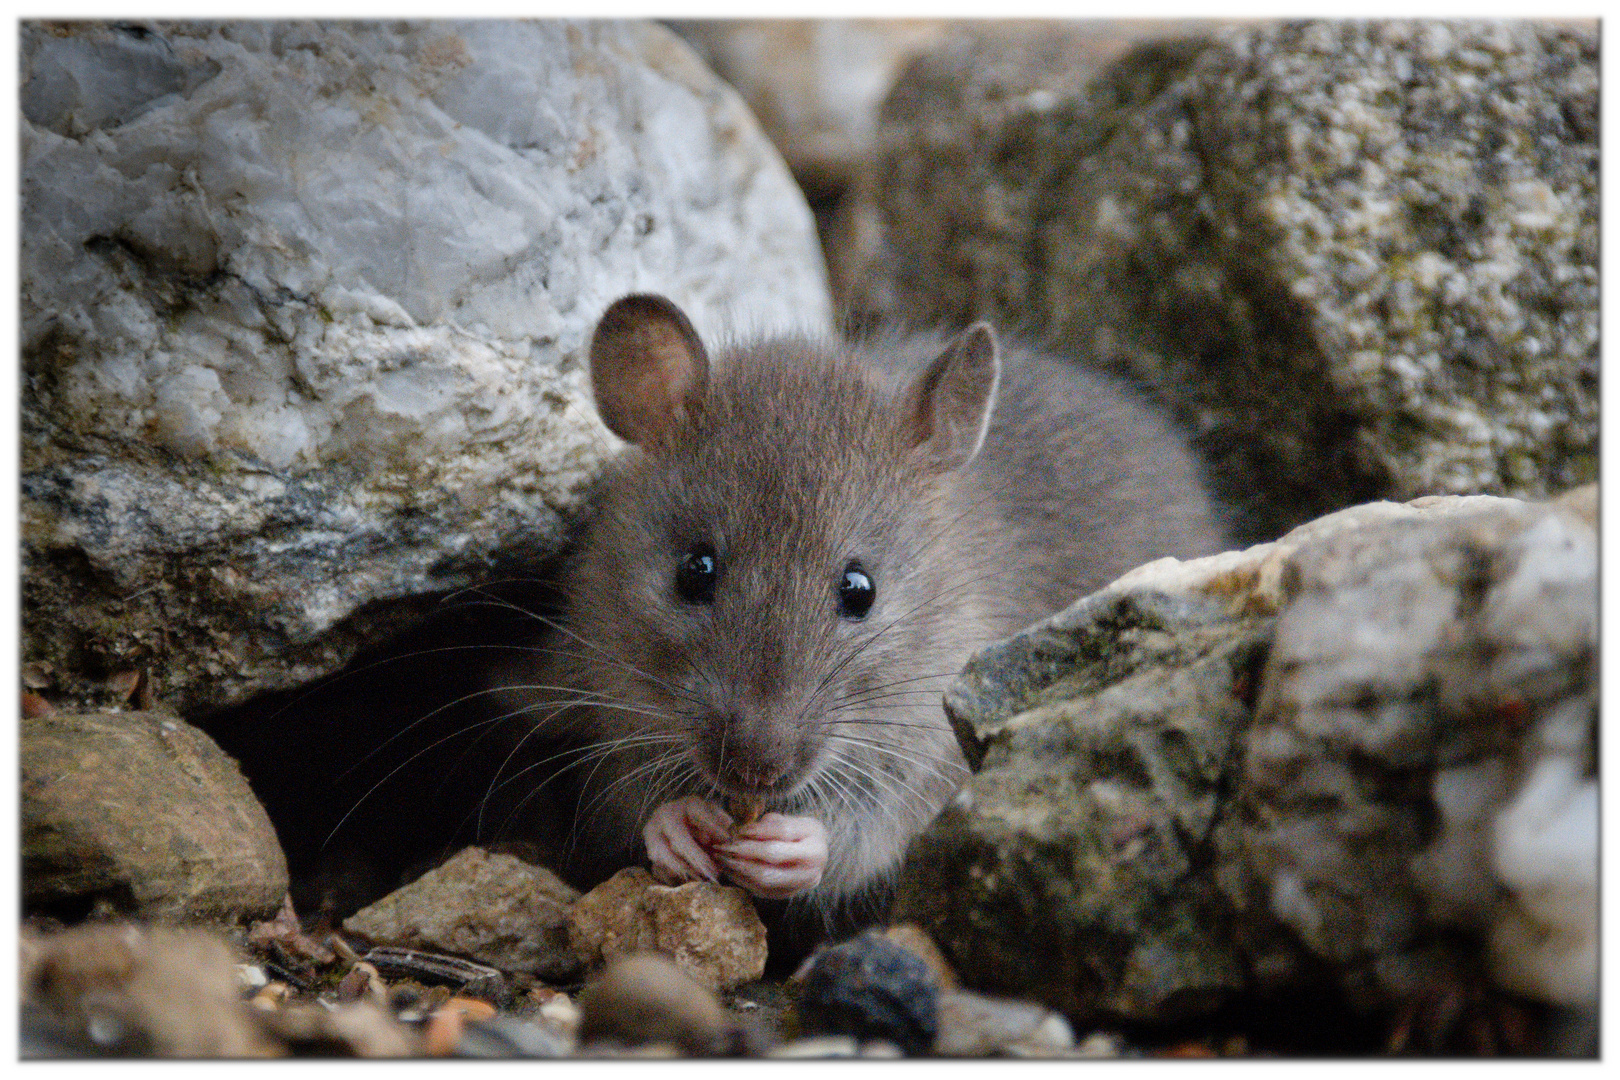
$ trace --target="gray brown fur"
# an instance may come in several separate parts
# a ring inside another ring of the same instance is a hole
[[[770,809],[817,817],[828,828],[831,853],[823,882],[807,896],[811,907],[827,909],[886,880],[913,837],[966,778],[966,766],[941,708],[942,690],[972,652],[1156,557],[1205,555],[1224,546],[1195,462],[1180,435],[1144,402],[1110,377],[1016,349],[1001,352],[1001,384],[981,451],[963,468],[946,470],[915,451],[918,378],[947,343],[918,336],[859,345],[787,337],[723,350],[664,440],[629,448],[610,470],[564,584],[568,605],[558,649],[504,673],[514,708],[530,709],[537,729],[601,746],[630,739],[603,753],[583,787],[568,868],[588,882],[638,861],[641,825],[655,805],[680,794],[700,794],[723,803],[739,784],[786,772]],[[712,606],[684,604],[672,590],[673,568],[696,541],[720,551],[722,569]],[[835,590],[850,559],[859,559],[876,584],[876,602],[861,622],[839,617]]]

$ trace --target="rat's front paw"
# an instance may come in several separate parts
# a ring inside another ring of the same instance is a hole
[[[711,847],[710,852],[734,883],[763,898],[782,899],[804,892],[819,883],[827,862],[828,840],[825,828],[818,820],[808,817],[791,817],[772,812],[737,830],[734,839]]]
[[[713,803],[696,796],[688,796],[662,804],[652,812],[643,829],[643,837],[654,878],[665,884],[676,884],[695,880],[718,881],[720,874],[708,851],[729,839],[733,821],[729,814]]]

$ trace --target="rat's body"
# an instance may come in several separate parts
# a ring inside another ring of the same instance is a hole
[[[1194,461],[1174,428],[1113,379],[1057,360],[998,349],[987,327],[977,326],[950,343],[919,337],[867,344],[786,339],[723,351],[712,366],[683,316],[660,298],[630,297],[609,309],[592,345],[592,375],[604,420],[634,445],[611,467],[564,582],[567,609],[547,648],[499,675],[510,708],[528,710],[537,742],[576,747],[578,763],[536,820],[568,802],[575,831],[559,852],[566,872],[586,885],[647,857],[664,880],[718,876],[824,916],[881,893],[909,842],[968,776],[941,704],[943,689],[971,654],[1155,557],[1204,555],[1224,547]],[[757,822],[735,828],[727,811],[751,805],[767,811]]]

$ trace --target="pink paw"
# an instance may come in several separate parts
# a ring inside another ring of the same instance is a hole
[[[709,850],[730,839],[733,820],[722,808],[698,796],[688,796],[662,804],[652,812],[643,829],[643,837],[654,877],[664,884],[677,884],[694,880],[719,881],[719,872]]]
[[[726,871],[731,881],[759,897],[781,899],[806,891],[820,882],[827,861],[828,840],[825,828],[818,820],[808,817],[790,817],[771,811],[751,824],[737,829],[733,839],[711,846],[709,852]]]

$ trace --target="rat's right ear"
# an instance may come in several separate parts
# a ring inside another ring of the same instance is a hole
[[[705,349],[688,319],[673,302],[657,294],[632,294],[613,303],[603,315],[594,332],[589,351],[590,374],[597,408],[606,426],[626,440],[646,448],[663,441],[672,430],[688,418],[692,404],[701,398],[707,387],[708,361]]]

